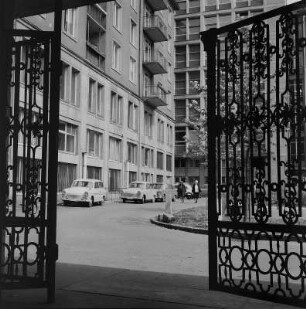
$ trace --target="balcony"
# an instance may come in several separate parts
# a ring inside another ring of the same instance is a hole
[[[153,11],[157,11],[164,10],[168,9],[167,4],[165,0],[150,0],[147,2],[152,9]]]
[[[144,19],[144,31],[151,41],[156,42],[160,42],[167,41],[168,39],[167,32],[167,28],[163,21],[158,15],[154,16],[148,17]]]
[[[143,65],[152,75],[159,74],[163,74],[167,73],[167,64],[165,59],[163,55],[158,51],[154,52],[156,53],[145,52],[144,55],[144,60]]]
[[[167,105],[166,100],[166,91],[161,88],[161,87],[153,85],[145,85],[144,90],[144,101],[150,105],[154,108],[156,108],[161,106],[165,106]]]

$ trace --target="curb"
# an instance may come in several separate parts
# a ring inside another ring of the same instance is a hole
[[[157,218],[153,218],[155,219],[150,219],[150,222],[156,225],[164,227],[170,229],[180,230],[193,233],[199,234],[203,234],[208,235],[208,230],[204,228],[196,228],[185,226],[174,224],[157,221]]]

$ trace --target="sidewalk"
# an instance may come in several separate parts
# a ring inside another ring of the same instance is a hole
[[[208,279],[204,277],[143,271],[138,271],[116,268],[110,268],[57,263],[56,304],[46,304],[46,289],[3,291],[0,305],[0,309],[51,308],[179,308],[185,308],[189,309],[196,308],[253,309],[287,309],[295,307],[243,297],[226,293],[212,291],[208,291]]]

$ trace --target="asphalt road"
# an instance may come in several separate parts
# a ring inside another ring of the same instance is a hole
[[[57,241],[59,245],[59,262],[106,267],[110,267],[171,273],[195,275],[208,275],[208,245],[207,236],[176,230],[172,230],[151,224],[150,219],[163,212],[165,203],[152,203],[140,204],[116,202],[107,202],[102,206],[96,206],[91,208],[58,206],[58,224]],[[185,200],[185,204],[178,201],[172,203],[173,212],[198,205],[204,204],[204,197],[196,204],[191,200]]]

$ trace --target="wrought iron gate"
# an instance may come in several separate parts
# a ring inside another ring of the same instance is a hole
[[[305,151],[306,127],[305,79],[306,75],[306,19],[304,2],[277,9],[231,25],[217,29],[211,29],[201,34],[207,56],[207,94],[209,159],[209,228],[210,288],[260,298],[302,306],[306,304],[306,161]]]
[[[6,204],[5,209],[1,211],[0,237],[1,241],[0,264],[0,288],[5,289],[46,287],[54,292],[54,275],[51,271],[57,257],[57,249],[54,236],[55,222],[50,223],[50,217],[56,215],[56,205],[50,205],[50,195],[54,193],[50,190],[50,182],[57,177],[56,172],[50,174],[50,166],[57,158],[56,154],[52,156],[51,138],[55,136],[58,119],[50,102],[51,48],[54,41],[54,32],[16,30],[10,32],[12,44],[12,58],[9,89],[10,93],[10,103],[7,107],[7,117],[9,124],[6,152],[7,170]],[[55,295],[50,295],[52,301]]]

